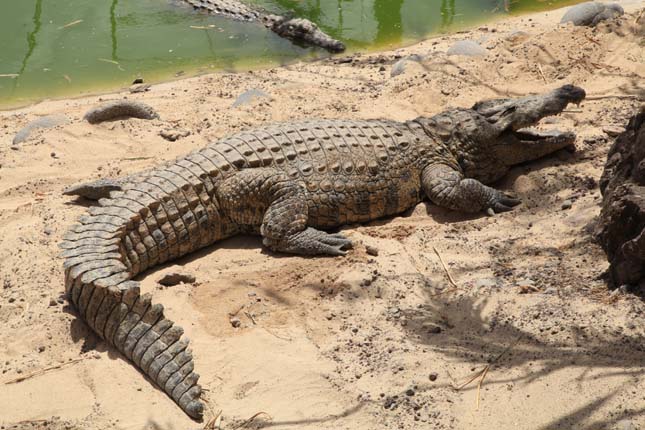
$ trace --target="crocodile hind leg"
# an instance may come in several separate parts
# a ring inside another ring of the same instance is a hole
[[[493,188],[485,185],[477,180],[463,177],[462,173],[444,164],[433,164],[424,169],[422,175],[422,184],[424,191],[430,200],[437,205],[461,212],[475,212],[484,211],[495,213],[510,211],[514,206],[518,205],[520,201]]]
[[[220,185],[217,192],[217,196],[221,209],[225,215],[243,231],[259,231],[263,238],[263,244],[274,251],[306,255],[342,255],[346,253],[344,249],[351,246],[351,241],[341,234],[330,234],[307,226],[308,216],[307,192],[302,185],[279,170],[263,168],[257,169],[241,170]]]

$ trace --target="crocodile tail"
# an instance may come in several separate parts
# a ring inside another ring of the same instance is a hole
[[[100,206],[94,207],[69,230],[60,246],[63,250],[66,294],[84,321],[103,339],[118,350],[162,389],[192,418],[202,419],[203,404],[200,400],[201,388],[198,383],[199,375],[195,373],[192,355],[182,329],[165,316],[162,305],[152,303],[150,294],[140,294],[139,282],[131,281],[134,276],[153,266],[186,254],[211,243],[218,237],[221,226],[218,213],[204,185],[186,171],[182,175],[187,180],[181,180],[177,175],[176,165],[155,172],[147,179],[125,191],[112,192],[111,198],[99,200]]]

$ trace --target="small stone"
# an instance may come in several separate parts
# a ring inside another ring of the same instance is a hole
[[[138,84],[142,84],[144,83],[144,79],[140,77],[136,78],[132,83],[134,85]]]
[[[572,208],[572,201],[567,199],[568,200],[563,201],[561,207],[562,210],[567,210]]]
[[[408,396],[414,396],[415,394],[415,393],[414,389],[410,388],[406,390],[405,394]]]
[[[437,380],[438,376],[438,374],[434,372],[429,374],[429,380],[433,382]]]
[[[231,324],[234,328],[239,328],[241,325],[241,320],[237,317],[233,317],[229,320]]]
[[[367,245],[366,248],[366,253],[369,255],[374,256],[378,256],[379,254],[379,249],[373,246],[369,245]]]
[[[11,303],[15,302],[15,298],[14,297],[10,297],[8,300],[9,303]]]
[[[49,302],[49,306],[52,307],[57,305],[57,301],[53,298],[51,298]]]
[[[162,276],[157,282],[162,285],[167,286],[173,286],[177,285],[181,283],[194,283],[196,280],[195,276],[191,274],[180,272],[171,272]]]
[[[38,352],[41,353],[45,351],[46,349],[46,347],[44,346],[39,346],[38,348]]]

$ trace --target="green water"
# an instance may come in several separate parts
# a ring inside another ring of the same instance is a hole
[[[136,77],[143,76],[148,82],[211,70],[245,70],[271,64],[283,64],[299,59],[314,58],[329,55],[321,49],[299,46],[281,38],[257,24],[237,22],[196,12],[169,0],[0,0],[0,106],[8,107],[53,97],[68,96],[126,86]],[[325,31],[346,43],[350,51],[400,44],[423,37],[434,32],[445,32],[494,19],[501,15],[548,9],[575,2],[575,0],[515,0],[505,5],[503,0],[253,0],[256,4],[273,12],[285,14],[290,10],[319,24]]]

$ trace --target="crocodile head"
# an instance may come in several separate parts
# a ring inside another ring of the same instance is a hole
[[[585,91],[581,88],[570,85],[566,85],[546,94],[516,99],[492,100],[476,104],[473,109],[483,116],[493,127],[498,136],[491,140],[487,146],[495,159],[507,166],[537,159],[561,149],[575,149],[573,145],[576,137],[575,133],[568,131],[551,130],[547,131],[539,131],[533,127],[537,125],[542,118],[560,114],[569,103],[579,104],[585,97]]]
[[[315,23],[303,18],[293,18],[291,19],[285,18],[283,19],[275,20],[271,26],[272,30],[281,36],[294,40],[321,47],[331,52],[343,52],[346,46],[341,42],[333,38],[321,30]]]

